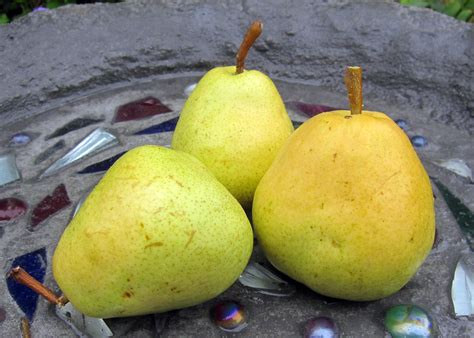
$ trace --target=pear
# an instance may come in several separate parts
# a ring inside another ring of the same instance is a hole
[[[130,316],[161,312],[191,306],[213,298],[225,290],[237,279],[249,260],[253,244],[253,235],[251,226],[241,206],[229,192],[215,178],[203,164],[188,154],[158,146],[142,146],[127,152],[113,165],[93,190],[62,235],[53,256],[53,275],[59,286],[71,303],[86,315],[104,318]]]
[[[244,71],[243,63],[248,50],[261,31],[261,22],[254,22],[244,39],[237,57],[237,66],[219,67],[213,69],[204,75],[184,105],[172,139],[172,148],[189,153],[201,160],[245,208],[251,207],[254,192],[260,180],[271,164],[280,148],[294,129],[278,91],[270,78],[261,72],[254,70]]]
[[[367,301],[379,299],[395,293],[409,281],[427,256],[433,244],[435,229],[434,200],[429,178],[405,133],[386,115],[380,112],[362,111],[361,68],[353,67],[348,70],[347,81],[352,109],[348,111],[337,111],[320,114],[307,121],[290,137],[256,189],[253,205],[254,231],[269,261],[279,270],[319,293],[331,297],[356,301]]]

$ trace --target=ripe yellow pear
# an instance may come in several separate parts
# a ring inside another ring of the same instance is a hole
[[[366,111],[353,114],[356,109],[351,111],[335,111],[318,115],[303,124],[289,139],[260,183],[255,194],[253,206],[254,231],[268,259],[279,270],[323,295],[355,301],[366,301],[378,299],[395,293],[411,279],[430,251],[434,239],[435,223],[433,195],[429,179],[407,136],[392,120],[383,113]]]
[[[245,208],[249,208],[257,185],[264,174],[271,164],[280,148],[294,129],[278,91],[270,78],[256,70],[244,71],[242,53],[239,51],[241,65],[215,68],[208,72],[200,81],[184,105],[172,139],[172,147],[189,153],[201,160]],[[251,44],[248,40],[249,34],[255,40],[259,33],[260,23],[254,23],[242,45],[241,50],[246,48],[244,56]]]
[[[203,164],[188,154],[157,146],[142,146],[129,151],[114,164],[93,190],[62,235],[53,257],[53,274],[60,288],[75,307],[89,316],[106,318],[138,315],[161,312],[194,305],[213,298],[229,287],[238,277],[245,267],[252,251],[253,239],[251,226],[241,206],[229,192],[215,178]]]

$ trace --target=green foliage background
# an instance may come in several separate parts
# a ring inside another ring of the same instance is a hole
[[[107,2],[112,3],[121,2],[121,0],[102,0],[97,1],[83,0],[4,0],[0,2],[0,24],[6,24],[18,17],[25,15],[29,13],[38,7],[44,7],[49,9],[53,9],[64,5],[71,4],[79,4],[99,2]]]
[[[469,22],[474,23],[474,0],[400,0],[400,3],[406,5],[420,7],[430,8],[434,10],[445,14],[455,18],[461,21]]]

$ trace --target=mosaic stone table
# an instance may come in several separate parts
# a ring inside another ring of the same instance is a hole
[[[218,52],[204,52],[198,57],[192,48],[187,53],[178,47],[173,58],[182,55],[182,71],[200,71],[186,74],[166,71],[170,56],[148,45],[141,50],[162,55],[151,59],[157,62],[157,68],[150,67],[150,60],[137,58],[137,66],[126,55],[137,55],[133,48],[123,50],[116,60],[130,62],[122,68],[113,65],[113,55],[104,52],[108,61],[102,72],[92,55],[87,65],[83,59],[69,70],[68,75],[81,77],[80,86],[74,87],[61,72],[52,72],[49,79],[39,79],[49,65],[47,61],[37,67],[41,70],[31,84],[24,83],[4,67],[2,71],[11,82],[0,84],[10,96],[0,98],[0,109],[7,122],[0,129],[0,153],[13,155],[22,178],[0,187],[0,199],[15,198],[26,203],[25,213],[20,201],[13,205],[18,206],[15,219],[0,222],[0,247],[5,274],[14,265],[20,263],[35,273],[37,277],[59,294],[51,273],[51,256],[62,231],[69,221],[77,204],[99,180],[104,172],[95,172],[89,166],[118,155],[140,144],[169,145],[174,124],[192,84],[213,64],[232,63],[234,45],[226,45],[217,32],[210,42]],[[248,326],[238,336],[302,336],[306,322],[315,317],[326,316],[333,319],[343,336],[385,336],[384,313],[390,307],[402,304],[416,304],[429,311],[436,322],[441,336],[464,337],[474,336],[474,323],[467,317],[455,318],[450,292],[455,268],[460,257],[469,252],[468,242],[438,189],[434,186],[437,223],[437,240],[431,254],[411,282],[399,292],[380,301],[363,303],[347,302],[325,298],[283,276],[297,291],[289,297],[278,297],[262,294],[237,282],[221,296],[201,305],[161,315],[106,320],[116,336],[138,337],[169,336],[196,336],[217,337],[225,334],[210,319],[210,308],[226,300],[238,301],[246,308]],[[382,77],[368,70],[366,108],[386,112],[394,119],[403,119],[399,123],[418,146],[417,151],[430,175],[437,178],[470,209],[474,210],[474,185],[467,179],[434,164],[435,161],[459,158],[472,168],[474,164],[474,152],[471,119],[465,115],[469,102],[463,75],[454,76],[446,83],[457,81],[459,96],[452,93],[452,106],[445,102],[438,110],[429,99],[439,89],[441,96],[446,96],[440,74],[433,74],[433,87],[420,84],[420,94],[405,89],[395,90],[404,80],[396,80],[384,89]],[[342,86],[343,61],[329,71],[321,71],[310,56],[326,60],[304,48],[299,62],[306,58],[314,70],[314,74],[283,57],[280,65],[272,50],[283,50],[278,30],[269,28],[271,37],[256,48],[256,60],[262,61],[263,69],[291,81],[275,81],[296,125],[318,111],[318,105],[346,108],[347,102]],[[88,12],[87,22],[107,21],[112,25],[111,14],[125,22],[125,18],[138,23],[148,10],[158,16],[162,24],[185,17],[190,18],[196,7],[158,4],[152,7],[123,5],[115,7],[102,6],[64,9],[61,16],[50,14],[25,18],[24,22],[0,32],[11,37],[2,46],[29,38],[24,30],[30,25],[55,29],[79,13]],[[55,315],[53,307],[43,300],[30,299],[15,302],[15,287],[3,277],[0,292],[0,333],[4,337],[18,336],[21,318],[30,317],[33,336],[74,337],[74,332]],[[193,27],[218,27],[217,16],[234,28],[246,26],[253,16],[261,14],[268,27],[282,19],[283,14],[267,13],[265,8],[254,3],[244,3],[246,14],[238,14],[242,4],[212,7],[207,5],[197,8],[204,19],[191,19]],[[50,176],[44,175],[46,169],[98,128],[103,128],[118,138],[119,144],[91,155]],[[122,121],[116,115],[118,107],[145,98],[145,107],[157,108],[159,113],[145,118]],[[404,9],[386,3],[380,7],[403,22],[412,22],[413,18],[434,20],[432,14]],[[331,15],[347,15],[360,11],[375,11],[367,7],[327,4],[322,6],[322,17],[334,19]],[[102,51],[96,30],[92,37],[91,49],[83,52]],[[289,29],[286,37],[296,36],[296,47],[301,47],[309,32],[302,32],[303,39]],[[257,244],[252,260],[268,266]],[[455,23],[442,23],[469,37],[470,31]],[[302,15],[306,3],[299,9],[287,9],[290,16]],[[63,208],[44,220],[52,204]],[[135,30],[138,45],[150,40]],[[241,31],[230,33],[233,43],[238,44]],[[444,107],[456,107],[458,113],[444,115]],[[40,57],[43,46],[32,46],[34,56]],[[364,65],[365,59],[354,52],[354,62]],[[448,51],[445,60],[458,60],[455,52]],[[53,90],[48,81],[54,81],[59,89]],[[11,57],[13,52],[4,47],[2,51]],[[195,43],[185,38],[182,45]],[[364,32],[358,31],[357,38],[364,36]],[[178,71],[180,66],[175,64],[173,70]],[[24,47],[17,46],[17,54]],[[249,68],[257,63],[249,61]],[[132,80],[123,82],[128,75]],[[95,15],[90,8],[97,8]],[[408,74],[402,71],[400,78]]]

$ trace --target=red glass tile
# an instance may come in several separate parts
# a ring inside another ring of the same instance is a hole
[[[13,220],[19,217],[25,213],[27,209],[27,204],[23,201],[19,199],[15,198],[6,198],[0,200],[0,222]]]
[[[31,220],[31,227],[34,228],[39,224],[52,215],[71,204],[71,202],[69,198],[64,184],[60,184],[60,185],[56,187],[52,194],[45,197],[34,209],[32,213]]]
[[[114,118],[114,122],[122,122],[132,120],[140,119],[173,111],[168,107],[160,102],[161,101],[153,97],[147,97],[142,99],[128,103],[119,107]]]

